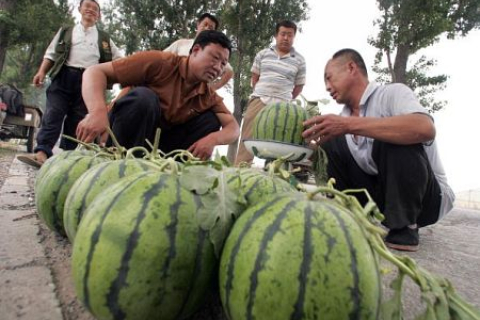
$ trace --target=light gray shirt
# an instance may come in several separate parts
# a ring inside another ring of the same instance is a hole
[[[259,97],[265,104],[274,101],[288,101],[292,99],[293,88],[298,85],[304,85],[306,81],[306,65],[304,57],[297,52],[293,47],[289,54],[280,57],[273,46],[262,50],[255,57],[254,62],[251,68],[251,72],[261,76],[255,86],[252,97]]]
[[[379,118],[416,113],[422,113],[430,116],[423,106],[420,103],[412,90],[405,85],[398,83],[381,86],[374,82],[370,82],[363,95],[360,102],[360,117],[375,117]],[[437,146],[435,141],[431,141],[423,144],[428,158],[442,192],[442,200],[439,219],[441,218],[452,209],[455,196],[447,181],[447,177],[437,150]],[[346,139],[349,149],[353,157],[362,170],[371,175],[377,175],[378,171],[377,167],[372,157],[372,152],[374,139],[361,136],[354,137],[352,134],[347,134]],[[346,105],[341,112],[341,116],[351,116],[351,110]]]

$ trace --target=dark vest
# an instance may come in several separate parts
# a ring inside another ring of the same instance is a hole
[[[53,80],[60,70],[65,63],[69,56],[72,43],[72,38],[73,26],[65,26],[61,28],[58,41],[55,48],[55,59],[53,67],[50,70],[49,74],[52,80]],[[100,63],[112,61],[112,54],[110,44],[110,38],[108,34],[102,30],[98,30],[98,44],[100,56],[99,64]]]

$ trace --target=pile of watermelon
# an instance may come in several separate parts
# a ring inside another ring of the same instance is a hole
[[[73,244],[72,271],[78,298],[97,319],[186,319],[200,309],[211,292],[219,292],[226,316],[230,319],[307,319],[324,318],[339,319],[349,316],[366,319],[377,318],[381,294],[377,258],[370,248],[363,231],[344,207],[325,197],[311,197],[296,188],[285,175],[267,173],[256,169],[230,167],[225,159],[204,162],[195,160],[189,155],[176,158],[151,157],[119,159],[104,152],[75,151],[64,152],[49,159],[38,173],[35,185],[37,209],[40,217],[51,230],[67,237]]]
[[[224,157],[209,161],[198,161],[187,151],[165,154],[158,150],[158,136],[151,152],[137,148],[127,151],[121,148],[106,150],[94,146],[88,150],[63,152],[49,159],[38,172],[35,184],[36,204],[39,216],[52,231],[67,237],[72,244],[72,271],[77,296],[96,319],[187,319],[204,306],[206,296],[219,295],[225,316],[230,320],[335,319],[401,319],[401,293],[397,293],[392,299],[383,303],[379,267],[380,257],[388,260],[398,267],[399,277],[394,283],[399,292],[404,275],[410,276],[421,288],[427,307],[425,319],[480,319],[480,312],[463,301],[455,293],[447,281],[440,282],[405,258],[395,256],[387,250],[381,238],[385,231],[375,225],[382,217],[372,200],[363,208],[352,195],[335,190],[332,183],[308,194],[280,164],[273,164],[268,172],[251,168],[232,168]],[[277,114],[277,120],[286,118]]]

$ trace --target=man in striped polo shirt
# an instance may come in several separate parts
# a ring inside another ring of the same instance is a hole
[[[283,101],[289,101],[296,98],[301,92],[305,83],[306,77],[306,65],[304,57],[293,48],[293,44],[297,29],[296,24],[291,21],[286,20],[276,24],[275,39],[276,45],[262,50],[256,55],[251,69],[253,93],[251,94],[243,120],[241,136],[237,155],[235,163],[237,165],[243,162],[250,163],[253,161],[253,156],[245,147],[243,140],[251,138],[253,121],[256,115],[268,104]]]

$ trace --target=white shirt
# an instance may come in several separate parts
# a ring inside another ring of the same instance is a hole
[[[374,82],[370,82],[362,96],[360,103],[360,117],[374,117],[379,118],[388,117],[405,114],[420,113],[425,114],[431,117],[426,110],[420,103],[412,90],[405,85],[398,83],[381,86]],[[431,141],[423,144],[425,151],[442,193],[442,200],[439,215],[439,219],[441,218],[452,209],[455,196],[447,181],[447,177],[437,150],[437,146],[435,141]],[[354,138],[352,134],[347,134],[346,139],[349,149],[353,157],[362,170],[371,175],[378,175],[377,165],[373,160],[372,155],[373,143],[374,139],[361,136]],[[341,112],[341,116],[351,116],[351,110],[346,105]]]
[[[100,55],[98,44],[98,31],[96,26],[85,28],[79,23],[74,26],[72,33],[72,43],[69,56],[67,59],[66,64],[68,66],[80,68],[85,68],[99,63]],[[43,58],[55,61],[55,48],[58,42],[60,35],[60,29],[51,42]],[[110,38],[110,44],[112,55],[112,59],[114,60],[122,57],[122,54]]]

